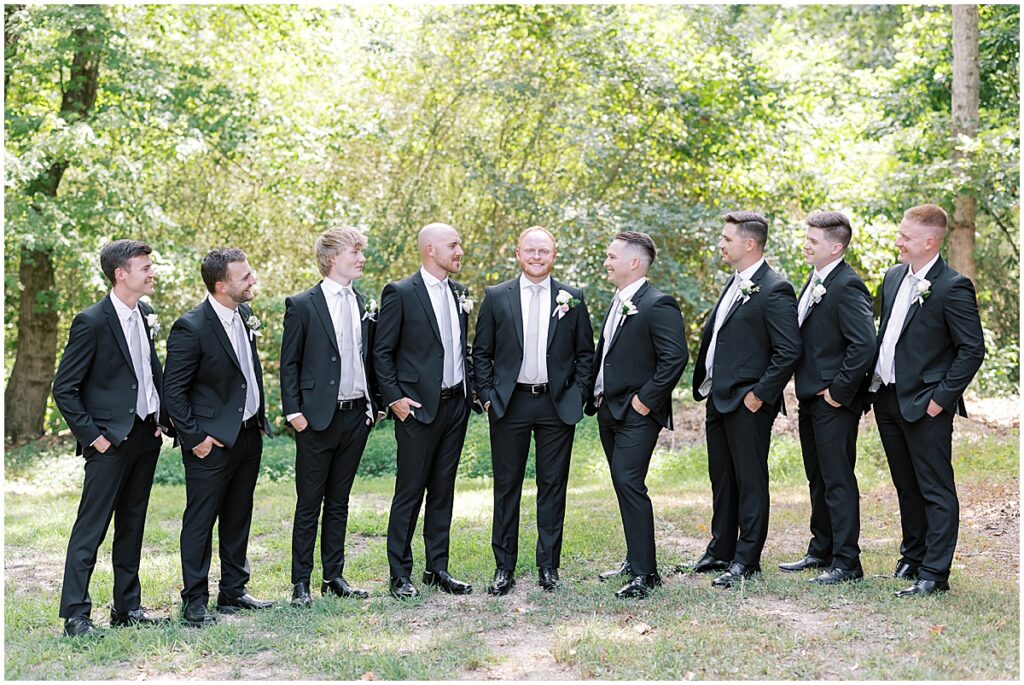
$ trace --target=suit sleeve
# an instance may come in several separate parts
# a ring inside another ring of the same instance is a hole
[[[180,319],[172,327],[167,340],[167,357],[164,374],[165,394],[168,412],[184,448],[191,450],[206,438],[205,433],[201,432],[192,413],[188,392],[198,371],[201,354],[201,346],[196,332]]]
[[[73,321],[69,333],[69,339],[61,358],[53,385],[53,396],[57,406],[75,437],[83,447],[90,445],[101,436],[101,432],[87,411],[81,399],[81,390],[93,361],[97,346],[95,330],[89,318],[83,314],[78,314]]]
[[[793,287],[787,282],[783,281],[778,285],[769,291],[765,307],[765,322],[772,350],[769,365],[758,383],[752,390],[756,397],[772,405],[778,404],[785,386],[799,361],[802,345],[797,316],[797,304]]]
[[[866,287],[858,280],[853,280],[848,287],[840,288],[840,308],[839,323],[841,332],[847,343],[842,365],[828,391],[836,402],[849,406],[856,396],[864,381],[865,376],[870,370],[876,353],[876,332],[874,327],[870,295]]]
[[[575,351],[575,384],[581,392],[581,398],[585,401],[591,396],[592,388],[592,374],[595,356],[595,350],[591,320],[582,290],[579,295],[580,302],[577,306],[578,312],[578,324],[576,328]]]
[[[640,389],[637,394],[641,402],[652,411],[660,409],[669,399],[685,368],[688,358],[688,353],[680,310],[678,304],[672,297],[664,296],[655,303],[651,311],[650,326],[651,339],[657,355],[657,359],[654,374]]]
[[[387,407],[402,398],[403,394],[398,384],[395,357],[399,345],[403,318],[401,296],[394,283],[386,285],[381,296],[381,304],[373,348],[373,365],[383,402]]]
[[[493,402],[492,396],[494,385],[495,328],[493,316],[493,296],[487,291],[482,302],[476,324],[473,344],[474,380],[475,387],[479,400],[484,403]]]
[[[979,369],[985,356],[984,340],[978,307],[973,283],[967,277],[958,277],[946,293],[943,312],[946,324],[955,352],[955,357],[944,378],[935,389],[932,399],[946,410],[952,412],[956,410],[956,404]]]
[[[289,297],[284,301],[286,306],[283,325],[280,359],[280,382],[283,411],[285,416],[301,413],[300,403],[299,380],[301,369],[301,359],[304,346],[305,330],[301,315],[298,310],[293,299]]]

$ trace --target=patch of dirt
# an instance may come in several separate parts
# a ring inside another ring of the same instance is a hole
[[[549,628],[539,630],[540,626],[517,623],[514,627],[495,632],[488,632],[487,639],[493,655],[493,662],[460,674],[457,680],[532,680],[553,681],[580,680],[580,674],[576,669],[557,661],[549,649],[554,641],[554,636]]]

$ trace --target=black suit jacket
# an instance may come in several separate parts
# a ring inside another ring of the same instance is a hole
[[[828,387],[831,398],[858,414],[862,411],[865,398],[864,381],[871,369],[876,350],[876,339],[870,294],[862,280],[845,261],[840,261],[823,281],[826,291],[819,302],[811,305],[801,326],[802,352],[795,374],[796,397],[800,400],[813,400],[820,391]],[[798,298],[798,304],[811,282],[809,276]]]
[[[782,393],[800,357],[801,339],[797,323],[796,300],[793,287],[765,262],[751,279],[758,291],[752,293],[746,303],[741,296],[736,299],[719,331],[716,343],[712,398],[718,411],[725,413],[737,410],[747,392],[753,391],[755,396],[774,408],[783,404]],[[698,356],[693,373],[693,394],[695,399],[702,400],[699,389],[706,376],[706,360],[718,308],[721,304],[721,296],[704,327]],[[722,297],[728,290],[735,273],[726,284]]]
[[[921,305],[912,304],[895,347],[896,390],[903,419],[913,422],[925,416],[929,403],[932,399],[945,410],[967,416],[962,394],[982,364],[985,354],[984,341],[974,286],[971,281],[946,265],[941,256],[925,276],[930,283],[930,294]],[[903,264],[890,268],[884,278],[878,295],[882,302],[881,321],[877,339],[879,350],[889,322],[897,293],[909,267]],[[878,354],[872,364],[872,375]]]
[[[167,359],[164,381],[168,412],[180,437],[184,450],[191,450],[209,435],[217,439],[230,449],[234,445],[241,427],[246,397],[246,378],[223,326],[209,301],[205,299],[202,303],[182,316],[174,323],[167,341]],[[261,402],[256,415],[266,435],[272,434],[265,412],[265,397],[260,363],[255,338],[250,335],[249,343]],[[244,322],[253,312],[248,305],[239,304],[239,312]]]
[[[549,317],[546,348],[549,391],[561,422],[572,425],[582,419],[584,403],[589,394],[594,351],[593,336],[590,319],[582,290],[565,285],[552,278],[550,284],[550,301],[539,315]],[[522,314],[520,276],[487,289],[478,316],[473,344],[473,355],[479,401],[492,403],[490,410],[498,419],[503,416],[513,393],[524,358],[524,324]],[[579,302],[560,318],[554,315],[558,290],[566,290]]]
[[[673,429],[671,394],[689,361],[680,309],[674,298],[654,288],[649,281],[644,283],[632,298],[637,313],[622,318],[612,335],[607,353],[604,357],[603,402],[617,420],[624,421],[627,411],[634,411],[630,406],[632,396],[637,395],[642,403],[650,409],[650,415],[664,428]],[[590,383],[592,389],[601,366],[604,343],[604,330],[610,310],[602,323],[602,333],[595,351]],[[586,412],[591,415],[597,412],[592,393],[588,391]]]
[[[336,408],[341,361],[333,324],[322,287],[319,283],[309,289],[287,298],[280,358],[280,382],[284,414],[302,413],[313,430],[322,431],[329,426]],[[375,315],[361,318],[361,356],[372,407],[374,412],[382,407],[372,366],[371,353],[376,326]],[[365,297],[353,288],[360,312],[365,310]]]
[[[57,406],[77,440],[76,455],[102,435],[115,445],[123,441],[134,425],[139,383],[120,321],[109,295],[76,316],[71,325],[68,342],[64,350],[53,384],[53,396]],[[156,352],[147,318],[155,310],[141,299],[138,304],[146,333],[154,382],[160,399],[160,415],[158,421],[164,427],[169,426],[164,393],[162,368]]]
[[[437,413],[443,376],[444,356],[440,333],[427,288],[418,269],[411,277],[385,285],[381,298],[381,304],[373,348],[373,363],[383,403],[388,406],[403,397],[408,397],[420,403],[422,407],[414,409],[415,419],[422,423],[432,423]],[[459,308],[458,312],[463,346],[463,371],[467,405],[475,411],[480,412],[472,403],[473,367],[468,338],[468,314]],[[467,292],[464,287],[449,277],[448,281],[453,297],[452,306],[456,306],[460,296]]]

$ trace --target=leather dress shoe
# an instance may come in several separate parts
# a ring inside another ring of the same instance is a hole
[[[609,570],[598,574],[598,580],[604,582],[622,576],[632,576],[631,568],[628,560],[624,560],[618,569]]]
[[[910,564],[906,561],[901,559],[898,563],[891,577],[893,578],[910,579],[914,580],[918,579],[919,568]]]
[[[416,598],[420,594],[416,587],[412,584],[411,578],[406,577],[391,577],[389,585],[389,592],[394,598],[402,600]]]
[[[369,593],[364,590],[352,588],[341,575],[336,578],[323,581],[321,587],[321,591],[322,595],[332,594],[338,597],[347,598],[365,599],[369,597]]]
[[[895,596],[899,597],[922,596],[927,596],[936,593],[949,591],[950,587],[947,581],[938,581],[919,579],[912,586],[896,592]]]
[[[749,566],[737,563],[731,563],[727,571],[716,578],[712,582],[713,587],[732,587],[733,584],[738,583],[744,579],[751,578],[753,575],[762,573],[759,565]]]
[[[273,601],[266,601],[257,599],[246,593],[237,598],[229,598],[221,593],[218,593],[216,609],[220,612],[227,614],[233,614],[243,610],[259,610],[272,608]]]
[[[136,625],[149,626],[162,625],[170,622],[169,618],[158,616],[154,616],[147,613],[144,607],[140,607],[136,609],[126,612],[119,612],[112,609],[110,612],[110,623],[111,627],[122,627]]]
[[[615,597],[619,599],[641,599],[646,597],[657,587],[662,585],[662,579],[656,571],[655,573],[643,575],[641,574],[634,575],[632,579],[615,593]]]
[[[675,570],[680,573],[699,573],[718,572],[727,570],[729,566],[729,561],[718,559],[709,553],[705,553],[697,562],[690,566],[681,564],[676,566]]]
[[[559,577],[558,570],[554,568],[544,567],[539,567],[539,583],[542,589],[549,592],[553,591],[561,585]]]
[[[446,571],[424,571],[423,576],[423,582],[427,585],[441,590],[449,594],[458,595],[466,595],[472,593],[472,587],[470,584],[457,580]]]
[[[834,585],[845,582],[860,580],[864,577],[863,570],[860,568],[849,570],[836,567],[828,568],[818,576],[808,580],[808,582],[821,585]]]
[[[310,594],[310,588],[309,583],[300,582],[293,585],[292,599],[290,601],[291,606],[301,607],[311,605],[312,601]]]
[[[831,567],[831,560],[827,560],[813,556],[808,554],[799,561],[788,563],[782,563],[778,565],[779,569],[786,572],[797,572],[814,568],[823,568],[827,569]]]
[[[503,596],[509,594],[513,589],[515,585],[514,572],[509,570],[498,568],[495,572],[492,582],[487,589],[488,594],[494,596]]]
[[[86,617],[74,617],[65,620],[63,634],[69,637],[102,637],[102,633],[95,628],[90,618]]]
[[[198,604],[196,605],[189,605],[184,608],[182,615],[184,622],[188,625],[195,627],[204,627],[215,624],[217,620],[216,616],[208,611],[207,606]]]

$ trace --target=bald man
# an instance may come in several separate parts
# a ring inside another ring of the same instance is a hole
[[[390,571],[390,594],[397,599],[413,598],[420,594],[411,581],[413,560],[411,546],[421,504],[427,496],[423,531],[426,557],[423,582],[449,594],[469,594],[473,587],[452,577],[448,571],[450,530],[456,474],[471,408],[472,364],[467,343],[468,315],[473,306],[464,287],[448,277],[460,271],[463,252],[458,232],[448,224],[432,223],[420,230],[418,241],[422,267],[408,278],[388,284],[383,290],[373,353],[374,366],[383,400],[394,417],[397,446],[397,474],[388,527],[387,553]]]

